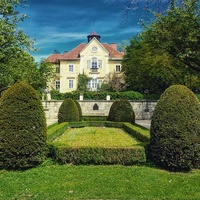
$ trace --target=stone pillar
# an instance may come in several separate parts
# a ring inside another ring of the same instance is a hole
[[[83,93],[80,93],[79,100],[82,101],[83,101]]]
[[[106,95],[106,100],[109,101],[110,101],[110,95]]]

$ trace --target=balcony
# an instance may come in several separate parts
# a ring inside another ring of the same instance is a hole
[[[99,72],[98,68],[90,68],[90,74],[99,74]]]

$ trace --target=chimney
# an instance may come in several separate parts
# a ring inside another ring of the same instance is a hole
[[[113,49],[117,50],[117,43],[110,43],[110,45]]]

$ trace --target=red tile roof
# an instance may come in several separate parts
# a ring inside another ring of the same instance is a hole
[[[125,55],[121,52],[120,52],[112,47],[108,44],[106,43],[101,44],[106,48],[110,55],[110,58],[114,59],[115,58],[123,58],[123,55]]]
[[[46,58],[46,62],[57,63],[60,58],[62,58],[63,54],[51,54],[50,56]]]
[[[87,44],[86,43],[82,43],[76,47],[69,52],[62,54],[51,54],[46,60],[47,62],[51,62],[55,63],[59,61],[60,60],[74,60],[79,59],[80,53],[84,48]],[[122,59],[124,54],[122,53],[124,52],[120,52],[112,47],[108,44],[106,43],[104,43],[102,44],[105,49],[109,52],[110,59],[120,59],[120,58]]]
[[[59,60],[70,60],[79,59],[80,52],[81,52],[83,48],[87,45],[86,43],[82,43],[76,47],[69,52],[64,54],[63,55],[61,59]]]

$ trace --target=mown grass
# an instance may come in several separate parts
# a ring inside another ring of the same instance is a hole
[[[58,146],[60,145],[63,146],[63,145],[73,147],[130,147],[135,145],[138,144],[138,141],[132,137],[122,129],[118,128],[98,127],[85,127],[81,128],[69,128],[59,137],[53,142]]]
[[[188,173],[174,173],[148,166],[123,166],[119,165],[101,166],[84,166],[62,165],[54,164],[51,160],[47,160],[45,163],[35,168],[24,171],[12,171],[0,170],[0,200],[7,200],[15,199],[24,200],[28,199],[43,200],[53,200],[76,199],[151,199],[155,200],[162,199],[200,199],[200,186],[199,182],[200,178],[200,170],[195,170]]]

